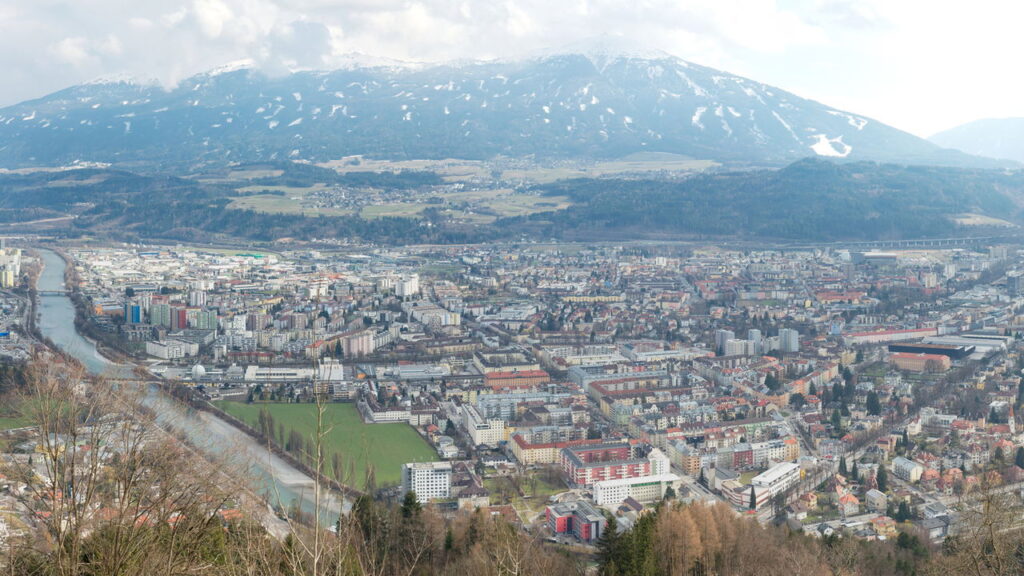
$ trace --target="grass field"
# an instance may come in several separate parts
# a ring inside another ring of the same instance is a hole
[[[268,213],[320,215],[329,216],[340,216],[349,215],[351,211],[338,208],[322,208],[308,205],[305,200],[308,195],[328,188],[325,184],[319,183],[308,187],[299,187],[264,185],[254,185],[237,188],[238,192],[252,194],[234,198],[227,208],[236,209],[245,209]]]
[[[327,404],[326,423],[330,431],[327,437],[327,461],[329,466],[335,452],[339,454],[346,468],[352,467],[351,481],[346,482],[360,488],[364,487],[367,464],[373,465],[378,486],[400,483],[401,464],[416,461],[434,461],[438,459],[437,455],[411,426],[402,423],[388,424],[363,424],[354,404]],[[315,426],[315,406],[311,404],[285,404],[281,403],[249,404],[238,402],[217,402],[220,408],[253,426],[257,425],[260,409],[266,406],[277,423],[284,423],[286,430],[293,429],[308,438],[312,436]]]
[[[29,425],[30,421],[26,418],[14,416],[0,416],[0,430],[8,430],[25,427]]]
[[[512,169],[499,169],[498,178],[525,180],[541,184],[569,178],[610,176],[615,174],[672,171],[703,171],[714,167],[718,164],[713,161],[695,159],[668,153],[637,153],[618,159],[577,166],[553,167],[542,166]],[[362,158],[356,163],[350,158],[318,164],[339,172],[421,170],[434,171],[449,182],[455,182],[494,177],[494,167],[485,162],[459,159],[391,161]]]

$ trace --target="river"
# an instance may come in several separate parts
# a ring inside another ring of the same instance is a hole
[[[215,459],[230,458],[229,464],[238,469],[247,469],[254,479],[253,488],[271,503],[289,508],[300,501],[302,510],[308,514],[314,512],[313,479],[275,455],[244,433],[212,414],[191,409],[172,399],[155,386],[149,386],[143,402],[157,413],[159,423],[181,430],[197,449]],[[91,374],[133,379],[133,365],[114,363],[100,354],[94,344],[77,332],[74,324],[75,308],[69,297],[63,293],[39,294],[37,324],[41,333],[64,351],[79,360]],[[65,261],[52,250],[38,249],[44,266],[37,282],[37,291],[64,291]],[[332,525],[341,509],[341,501],[331,493],[322,504],[324,524]]]

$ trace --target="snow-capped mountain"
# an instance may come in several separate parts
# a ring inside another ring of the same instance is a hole
[[[994,118],[974,121],[933,135],[929,140],[943,147],[955,149],[971,154],[992,158],[1007,159],[1024,162],[1024,118]]]
[[[75,86],[42,98],[0,109],[0,166],[86,162],[134,163],[139,162],[179,163],[299,159],[320,161],[358,154],[382,158],[487,158],[499,155],[511,156],[616,158],[640,151],[659,151],[735,163],[782,163],[808,156],[947,164],[972,164],[976,160],[851,112],[838,110],[758,82],[698,65],[662,53],[586,52],[582,50],[514,60],[416,66],[355,56],[341,70],[298,72],[275,78],[238,63],[189,78],[170,90],[148,83],[109,81]]]

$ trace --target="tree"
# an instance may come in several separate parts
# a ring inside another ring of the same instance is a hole
[[[994,451],[993,459],[999,464],[1004,463],[1005,457],[1003,449],[1000,445]]]
[[[751,485],[750,501],[749,506],[751,510],[756,510],[757,506],[755,487]]]
[[[795,393],[790,396],[790,405],[794,408],[798,410],[802,408],[805,404],[806,400],[803,394],[799,393]]]
[[[607,566],[615,566],[620,559],[621,555],[619,549],[621,541],[618,530],[617,521],[614,515],[606,515],[607,523],[597,543],[598,557],[600,564],[607,568],[601,573],[608,574]],[[618,572],[617,567],[614,571]]]
[[[846,458],[841,456],[838,469],[838,473],[846,478],[848,475],[848,470],[846,462]]]
[[[877,394],[873,391],[868,393],[866,401],[866,409],[869,415],[872,415],[876,416],[881,414],[881,406],[879,398]]]
[[[853,481],[859,481],[859,473],[857,463],[855,459],[850,472],[850,476]]]
[[[876,482],[878,490],[883,493],[887,491],[887,471],[884,464],[878,467],[876,475]]]
[[[990,410],[988,418],[988,423],[993,424],[1000,424],[1000,419],[994,407],[993,406]]]
[[[905,522],[909,521],[912,517],[911,512],[909,506],[906,501],[900,501],[894,519],[899,522]]]
[[[769,373],[766,377],[764,383],[765,385],[770,391],[775,392],[781,385],[781,383],[777,377],[773,373]]]
[[[841,414],[839,409],[834,409],[831,418],[830,422],[833,429],[837,434],[842,435],[842,423]]]
[[[669,500],[674,500],[677,495],[675,490],[672,486],[668,486],[665,492],[664,499]]]
[[[1024,447],[1019,447],[1016,452],[1015,457],[1015,465],[1021,468],[1024,468]]]
[[[813,396],[817,396],[818,392],[816,385],[812,382],[811,382],[808,389],[808,394]]]
[[[404,495],[401,507],[401,513],[403,518],[407,519],[411,519],[419,516],[421,512],[422,508],[414,491],[410,490]]]

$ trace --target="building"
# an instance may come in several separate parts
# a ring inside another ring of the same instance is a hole
[[[599,444],[603,441],[598,439],[588,440],[579,439],[573,440],[539,441],[531,435],[517,433],[512,435],[510,445],[514,456],[522,465],[547,464],[553,464],[558,463],[561,450],[567,447],[574,446]]]
[[[914,483],[918,481],[924,471],[924,467],[922,465],[903,457],[896,457],[892,463],[893,473],[900,478],[907,482]]]
[[[424,504],[436,499],[445,499],[451,496],[452,467],[451,462],[421,462],[402,464],[402,495],[406,494],[411,491],[415,493],[418,501]]]
[[[146,354],[166,360],[188,357],[198,355],[199,347],[198,343],[178,340],[168,340],[164,341],[155,341],[146,342]]]
[[[645,457],[638,456],[636,447],[627,442],[567,447],[561,450],[560,457],[561,467],[568,483],[572,486],[589,487],[599,481],[660,475],[670,472],[670,461],[659,449],[654,449]]]
[[[412,275],[402,277],[395,284],[396,295],[402,298],[414,296],[420,292],[419,279],[418,274],[410,274]]]
[[[669,473],[656,475],[601,481],[593,483],[593,494],[594,502],[599,506],[610,506],[617,505],[628,498],[632,498],[641,503],[655,502],[663,499],[668,488],[677,486],[680,478],[674,474]]]
[[[779,346],[781,351],[785,353],[794,353],[799,351],[799,332],[795,329],[784,328],[779,330]]]
[[[731,340],[735,340],[735,332],[728,330],[720,329],[715,331],[715,348],[717,353],[723,356],[726,348],[726,343]]]
[[[865,495],[866,504],[869,510],[880,513],[885,513],[888,505],[888,500],[886,495],[877,489],[870,489]]]
[[[475,446],[483,445],[495,447],[508,440],[508,429],[506,425],[506,421],[500,418],[484,418],[475,406],[469,404],[462,406],[463,424]]]
[[[751,484],[756,487],[766,488],[769,492],[769,497],[773,497],[784,492],[798,483],[801,477],[801,470],[799,465],[789,462],[784,462],[776,465],[764,472],[756,476],[751,480]]]
[[[20,278],[22,253],[20,248],[6,248],[6,241],[0,242],[0,287],[5,288],[11,288],[15,286]]]
[[[950,369],[951,365],[951,361],[949,355],[939,354],[913,353],[904,352],[895,352],[890,355],[890,363],[898,369],[914,372],[943,372]]]
[[[575,501],[575,502],[555,504],[546,508],[545,515],[549,529],[556,534],[571,534],[580,540],[588,543],[597,541],[601,536],[607,524],[606,517],[585,501]]]

